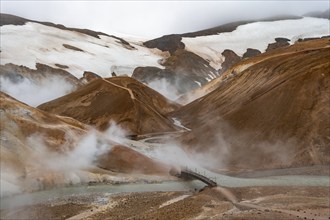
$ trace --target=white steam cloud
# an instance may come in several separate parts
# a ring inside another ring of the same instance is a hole
[[[173,101],[174,101],[179,97],[179,93],[174,85],[171,84],[168,80],[163,78],[164,79],[157,79],[147,83],[148,86],[161,94],[167,98]]]
[[[107,153],[111,149],[113,145],[118,144],[113,140],[122,141],[125,137],[125,131],[112,122],[107,132],[101,133],[95,130],[91,130],[83,136],[77,135],[72,132],[67,132],[65,143],[53,149],[48,143],[48,137],[37,133],[28,137],[24,140],[25,144],[20,147],[17,151],[17,158],[21,158],[19,162],[23,164],[25,171],[24,175],[11,163],[6,163],[6,159],[1,165],[1,197],[17,193],[28,191],[33,191],[55,186],[76,184],[85,183],[90,181],[95,182],[110,181],[120,181],[119,177],[103,174],[94,173],[92,170],[97,169],[98,158],[102,155]]]
[[[24,78],[20,81],[16,83],[5,77],[0,77],[0,90],[6,93],[20,101],[21,101],[31,106],[35,107],[41,104],[72,92],[76,88],[71,83],[60,77],[53,76],[42,79],[38,81],[32,81],[28,78]]]

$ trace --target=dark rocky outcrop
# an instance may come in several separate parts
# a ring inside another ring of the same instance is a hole
[[[85,51],[81,49],[71,45],[65,44],[63,44],[63,48],[64,46],[67,50],[68,49],[80,52],[84,52]]]
[[[224,72],[232,66],[241,60],[241,57],[237,55],[234,51],[226,49],[226,50],[223,51],[222,54],[225,58],[225,59],[221,66],[222,67],[220,71],[220,74]]]
[[[62,69],[67,69],[70,67],[66,65],[58,64],[57,63],[54,65]]]
[[[89,71],[85,71],[83,74],[83,77],[79,79],[82,83],[88,83],[97,79],[103,78],[101,77],[95,73]]]
[[[275,43],[273,43],[269,44],[266,50],[266,52],[279,48],[291,45],[289,43],[290,40],[286,38],[275,38]]]
[[[246,52],[244,53],[242,58],[244,59],[247,58],[253,57],[258,55],[262,53],[260,51],[256,49],[248,48]]]
[[[159,38],[154,39],[143,43],[146,47],[151,48],[156,48],[162,51],[167,51],[171,53],[169,54],[173,54],[176,50],[185,48],[185,46],[181,41],[182,37],[180,35],[174,34],[172,35],[166,35]]]

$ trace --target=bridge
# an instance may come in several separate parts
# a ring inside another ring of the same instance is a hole
[[[179,178],[186,179],[195,179],[199,180],[203,182],[209,186],[212,187],[216,187],[217,185],[217,183],[213,180],[210,178],[206,177],[206,176],[201,174],[196,171],[192,171],[192,170],[186,168],[182,168],[181,171],[182,172],[175,171],[171,171],[170,173],[175,176]]]

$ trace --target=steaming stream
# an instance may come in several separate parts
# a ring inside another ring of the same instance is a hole
[[[210,178],[216,181],[219,186],[228,187],[266,186],[330,186],[330,180],[328,176],[309,176],[297,175],[275,176],[260,178],[241,178],[224,175],[210,171],[198,165],[192,161],[178,148],[172,148],[167,144],[162,144],[148,143],[149,137],[141,141],[126,140],[127,145],[151,157],[161,159],[165,152],[161,152],[160,155],[158,150],[169,150],[171,154],[171,161],[166,161],[170,164],[176,164],[172,161],[176,162],[180,161],[182,167],[186,166],[190,169]],[[197,180],[191,181],[181,181],[170,181],[158,183],[137,183],[110,185],[101,184],[90,186],[79,186],[56,188],[50,190],[31,193],[22,194],[9,197],[5,197],[1,198],[1,203],[0,208],[3,209],[28,205],[36,204],[60,198],[64,198],[68,196],[87,195],[95,193],[101,193],[104,195],[109,195],[117,193],[138,192],[171,191],[187,191],[199,189],[205,187],[205,184]],[[167,138],[159,136],[158,139]],[[176,154],[179,158],[175,158]],[[154,136],[152,139],[157,139]]]

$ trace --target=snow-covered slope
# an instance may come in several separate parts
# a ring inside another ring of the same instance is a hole
[[[66,70],[78,78],[82,77],[84,71],[92,71],[104,77],[109,77],[113,71],[120,75],[125,74],[131,75],[134,69],[139,66],[153,66],[162,67],[158,62],[162,58],[160,50],[154,49],[148,49],[136,42],[130,42],[130,45],[125,45],[116,38],[102,35],[99,35],[100,39],[84,34],[72,31],[64,30],[32,22],[28,22],[24,25],[9,25],[1,26],[1,65],[12,63],[18,65],[23,65],[35,70],[36,63],[40,63],[48,65],[57,69],[60,63]]]
[[[234,51],[237,55],[242,56],[248,48],[258,49],[259,51],[264,52],[269,44],[275,42],[275,38],[280,37],[290,39],[292,44],[300,38],[320,37],[329,35],[330,33],[329,26],[330,24],[328,19],[314,18],[306,17],[306,18],[291,20],[285,20],[266,22],[256,22],[238,26],[237,29],[232,32],[222,33],[215,35],[203,36],[192,38],[183,37],[182,41],[185,45],[185,49],[194,53],[209,61],[212,67],[219,70],[224,59],[221,53],[227,49]]]

